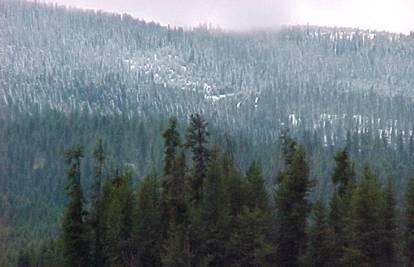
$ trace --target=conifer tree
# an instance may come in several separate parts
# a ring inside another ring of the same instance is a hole
[[[353,165],[346,148],[336,154],[334,158],[336,164],[332,176],[332,181],[334,188],[333,195],[330,204],[329,222],[332,228],[334,237],[334,245],[332,249],[332,253],[334,256],[332,258],[336,266],[342,266],[341,260],[343,256],[346,243],[346,238],[344,232],[345,227],[349,223],[350,201],[355,183],[355,177]]]
[[[388,178],[386,185],[383,191],[384,197],[384,204],[385,204],[383,212],[384,222],[384,229],[382,249],[382,263],[387,266],[395,266],[397,259],[397,251],[396,244],[398,229],[396,209],[396,199],[394,185],[392,179]]]
[[[89,266],[89,260],[90,256],[89,254],[88,229],[86,224],[84,221],[85,215],[84,202],[81,185],[81,160],[84,155],[82,146],[75,146],[65,152],[66,159],[66,163],[70,166],[67,174],[68,182],[66,191],[69,198],[69,202],[66,206],[62,227],[62,235],[65,263],[67,266],[76,267],[82,267]]]
[[[275,261],[278,266],[300,266],[300,259],[303,255],[305,242],[305,232],[307,215],[310,210],[310,204],[307,198],[312,184],[309,178],[309,169],[308,164],[305,158],[305,153],[302,147],[298,146],[295,141],[291,141],[289,147],[293,150],[285,154],[286,158],[286,169],[280,173],[278,180],[278,187],[275,193],[276,222],[275,237],[276,252]]]
[[[405,248],[406,266],[414,266],[414,176],[408,182],[405,195],[404,224],[405,222],[405,244],[404,242]]]
[[[169,229],[171,210],[170,201],[171,203],[172,190],[169,186],[173,185],[177,186],[178,179],[184,179],[184,177],[177,178],[174,174],[176,174],[178,170],[174,169],[177,157],[177,152],[181,144],[180,136],[177,129],[177,120],[175,117],[171,117],[169,121],[169,126],[167,130],[162,134],[164,141],[164,174],[162,178],[161,190],[161,198],[160,203],[162,222],[162,234],[164,239],[168,238],[167,237],[167,233]],[[170,181],[174,179],[174,181]]]
[[[161,261],[162,241],[162,235],[161,228],[162,230],[160,204],[160,186],[157,178],[154,174],[144,178],[140,183],[138,188],[136,209],[135,213],[136,223],[134,226],[134,233],[135,245],[138,249],[139,262],[138,266],[159,266]]]
[[[268,237],[269,227],[269,219],[268,215],[258,208],[250,209],[248,207],[244,206],[241,212],[237,217],[237,224],[235,224],[231,230],[231,236],[229,241],[226,246],[227,253],[226,261],[224,266],[271,266],[270,257],[274,251],[274,247],[271,243]]]
[[[247,204],[250,209],[258,209],[267,212],[269,207],[269,201],[267,192],[265,188],[265,182],[259,164],[255,161],[253,161],[248,170],[246,174],[247,198]]]
[[[224,262],[226,243],[226,232],[228,220],[228,215],[225,203],[225,195],[226,193],[224,189],[222,168],[221,163],[221,154],[218,146],[213,146],[210,157],[207,175],[205,184],[201,218],[202,222],[202,232],[201,238],[203,241],[200,248],[200,262],[205,265],[212,266],[222,266]]]
[[[270,232],[271,221],[269,203],[264,181],[260,168],[257,162],[252,162],[246,174],[246,181],[238,180],[232,180],[236,183],[242,184],[239,186],[231,186],[241,191],[232,191],[242,197],[238,203],[240,210],[236,210],[232,218],[231,231],[231,235],[226,247],[227,251],[227,264],[233,266],[269,266],[270,262],[270,256],[274,251],[274,247],[271,243],[268,233]],[[235,200],[239,198],[232,198]]]
[[[185,263],[188,267],[192,260],[192,247],[190,243],[190,230],[189,226],[190,222],[190,207],[188,201],[188,187],[186,171],[186,162],[184,153],[182,151],[175,159],[169,181],[167,185],[168,191],[166,194],[166,205],[169,218],[168,231],[164,246],[164,251],[162,254],[162,262],[168,266],[183,266],[179,264]]]
[[[102,206],[102,182],[104,173],[104,169],[106,157],[104,149],[102,140],[100,138],[97,143],[93,153],[95,162],[94,165],[94,188],[92,199],[92,208],[90,214],[90,221],[92,230],[93,238],[91,246],[92,248],[92,264],[97,267],[104,265],[103,244],[103,229]]]
[[[303,259],[303,266],[314,267],[335,266],[332,261],[333,259],[332,251],[334,245],[333,241],[333,230],[329,225],[328,220],[327,213],[322,201],[318,201],[314,206],[312,214],[312,223],[307,232],[308,236],[306,255]]]
[[[177,155],[177,150],[180,146],[181,144],[180,137],[179,133],[177,129],[178,125],[177,124],[177,118],[172,116],[169,120],[169,124],[168,129],[161,135],[164,139],[164,175],[169,175],[172,171],[173,166],[175,159]]]
[[[125,264],[133,260],[134,250],[133,246],[132,233],[133,221],[132,216],[134,203],[133,198],[133,193],[131,185],[131,173],[127,171],[121,172],[116,170],[113,178],[106,182],[104,188],[103,206],[104,214],[104,251],[106,264],[111,265],[127,265]]]
[[[348,153],[346,149],[344,149],[336,154],[334,158],[336,165],[332,177],[332,181],[334,185],[337,190],[340,198],[342,198],[346,192],[347,188],[353,183],[354,183],[355,177],[354,171],[353,164],[350,159]]]
[[[202,198],[203,186],[207,173],[209,154],[209,150],[207,147],[209,134],[207,130],[207,122],[203,119],[201,115],[196,113],[196,114],[191,115],[190,124],[187,130],[186,141],[186,147],[190,148],[192,154],[193,170],[191,186],[192,188],[192,201],[197,205],[199,204]]]
[[[346,229],[346,236],[348,244],[345,249],[344,258],[344,262],[346,266],[381,266],[382,262],[382,252],[381,248],[383,244],[384,225],[383,210],[384,204],[382,191],[376,177],[367,166],[360,181],[352,197],[351,206],[350,222]]]

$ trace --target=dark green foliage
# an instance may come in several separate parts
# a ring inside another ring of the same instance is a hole
[[[227,255],[227,266],[273,266],[268,260],[274,251],[274,247],[270,242],[268,237],[270,222],[268,214],[259,209],[251,209],[244,207],[240,214],[235,219],[237,223],[232,229],[232,233],[229,241],[226,245]]]
[[[409,180],[407,186],[405,196],[405,209],[404,213],[405,233],[404,232],[405,249],[404,249],[406,260],[406,266],[414,266],[414,177]]]
[[[384,223],[383,214],[384,200],[380,185],[376,177],[367,166],[352,196],[351,205],[350,221],[346,228],[346,236],[348,243],[345,249],[344,262],[346,266],[380,266],[382,263],[382,250],[384,234]]]
[[[121,171],[116,170],[112,179],[107,180],[104,186],[103,207],[104,234],[103,249],[105,257],[105,264],[110,266],[117,265],[125,266],[133,260],[134,253],[133,234],[133,208],[135,204],[131,182],[131,174],[127,171]]]
[[[136,219],[134,232],[135,248],[138,252],[139,263],[143,266],[160,266],[162,247],[162,231],[160,205],[160,186],[159,179],[154,175],[150,175],[140,182],[137,195],[137,204],[134,218]]]
[[[193,173],[191,183],[192,191],[192,195],[191,199],[195,204],[199,203],[202,197],[203,188],[203,184],[207,174],[209,151],[207,146],[208,142],[207,137],[208,139],[209,134],[207,130],[207,123],[200,114],[193,114],[190,119],[190,123],[187,130],[186,141],[186,147],[190,148],[192,153],[193,169]]]
[[[87,226],[84,220],[85,218],[84,202],[81,185],[81,159],[83,156],[83,148],[79,146],[75,146],[66,152],[66,163],[70,166],[67,174],[68,180],[68,184],[66,190],[69,198],[69,202],[67,205],[62,225],[62,230],[63,250],[65,261],[65,265],[69,266],[84,267],[89,266],[89,261],[90,257],[89,252],[89,241],[88,236],[89,234]]]
[[[221,160],[221,154],[218,147],[214,146],[211,151],[206,181],[204,187],[204,195],[201,215],[202,223],[202,229],[201,238],[204,240],[201,245],[200,250],[200,262],[205,265],[210,266],[223,266],[225,257],[226,247],[226,242],[228,235],[226,232],[229,221],[228,210],[226,204],[226,192],[224,187]]]
[[[89,213],[91,228],[93,229],[92,234],[92,265],[96,267],[103,266],[104,262],[103,247],[103,233],[104,225],[103,220],[103,216],[102,189],[102,184],[104,176],[104,172],[105,164],[106,157],[103,145],[103,141],[99,139],[93,152],[95,161],[94,164],[94,173],[95,179],[93,187],[92,206],[90,214]]]
[[[337,164],[333,171],[332,180],[334,187],[329,216],[320,200],[312,207],[309,197],[313,183],[309,177],[309,168],[304,149],[288,136],[282,137],[285,162],[279,175],[274,194],[274,202],[269,199],[262,170],[256,160],[251,163],[244,176],[236,164],[234,153],[224,152],[216,145],[208,149],[207,134],[205,130],[201,150],[192,150],[193,159],[188,167],[185,153],[178,145],[178,141],[164,151],[164,173],[160,179],[154,174],[138,181],[132,171],[135,165],[128,164],[111,172],[105,172],[110,157],[104,149],[103,142],[99,140],[90,159],[83,155],[82,147],[75,147],[66,153],[69,166],[67,191],[69,198],[62,226],[62,237],[51,242],[37,242],[22,250],[16,261],[21,266],[178,266],[374,266],[401,266],[402,261],[398,259],[398,218],[396,214],[396,197],[390,180],[382,190],[375,175],[367,167],[358,182],[354,181],[353,165],[345,151],[334,157]],[[89,201],[84,203],[81,184],[81,176],[94,176],[91,193],[87,194]],[[406,225],[407,253],[410,249],[410,194],[412,186],[407,187]],[[195,188],[194,177],[204,177]],[[176,120],[172,119],[173,129],[179,129]],[[198,151],[203,151],[203,156],[193,157]],[[175,140],[179,140],[179,133],[175,131]],[[197,160],[202,158],[204,163],[198,165]],[[193,194],[199,190],[196,202]],[[191,148],[198,148],[196,141]],[[166,139],[165,146],[172,145]],[[138,190],[133,189],[138,182]],[[407,254],[408,264],[411,257]],[[87,215],[85,207],[89,207]]]
[[[341,199],[346,192],[346,191],[351,185],[351,184],[355,182],[354,179],[355,174],[354,173],[353,163],[349,160],[349,155],[346,149],[339,152],[334,157],[336,165],[332,177],[332,181]]]
[[[344,255],[344,250],[347,245],[346,243],[347,239],[345,235],[344,230],[348,224],[350,219],[351,205],[351,199],[355,185],[355,177],[353,166],[346,149],[337,153],[334,158],[335,160],[335,167],[331,179],[334,186],[334,190],[330,205],[329,221],[333,235],[334,244],[332,247],[332,260],[335,266],[342,266],[343,264],[342,260]]]
[[[384,220],[384,228],[382,250],[382,263],[387,266],[396,266],[398,253],[397,255],[398,223],[398,217],[396,207],[396,195],[392,178],[388,178],[387,182],[383,190],[384,198],[384,207],[382,216]]]
[[[268,211],[269,207],[269,203],[268,194],[265,185],[265,181],[263,177],[261,172],[261,168],[257,162],[253,161],[248,170],[246,174],[246,188],[247,206],[251,209],[258,209],[262,211]]]
[[[169,175],[172,171],[173,166],[177,152],[178,147],[181,145],[180,136],[177,129],[177,120],[175,117],[171,117],[169,121],[169,125],[168,129],[164,132],[162,136],[164,139],[164,148],[165,146],[164,153],[164,175]]]
[[[311,224],[308,229],[307,233],[308,237],[306,254],[303,258],[303,266],[315,267],[338,266],[333,262],[337,259],[333,259],[335,255],[332,254],[334,246],[335,247],[333,230],[330,226],[326,210],[322,202],[318,201],[314,206],[311,218]]]
[[[274,196],[275,200],[276,214],[276,228],[275,233],[276,255],[275,259],[278,266],[300,266],[300,258],[304,255],[305,241],[305,233],[307,216],[310,209],[310,204],[307,198],[312,184],[309,179],[309,169],[303,148],[294,143],[290,147],[294,150],[290,153],[286,153],[286,169],[280,175],[278,179],[277,189]]]

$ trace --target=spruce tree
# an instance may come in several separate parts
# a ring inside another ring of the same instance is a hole
[[[322,201],[318,201],[314,206],[311,219],[311,224],[307,231],[308,237],[306,254],[303,260],[303,266],[314,267],[335,266],[332,253],[334,244],[333,235],[333,231],[328,222],[328,218],[326,210]]]
[[[261,170],[257,162],[252,162],[247,172],[245,181],[237,180],[232,180],[242,186],[234,184],[233,187],[241,191],[236,193],[240,196],[239,207],[231,218],[231,235],[226,247],[227,251],[227,260],[226,264],[233,266],[270,266],[270,257],[274,251],[274,247],[271,242],[269,235],[271,223],[271,213],[264,181]]]
[[[162,134],[164,141],[164,174],[162,178],[161,189],[161,198],[160,203],[161,215],[162,219],[161,221],[162,229],[161,231],[164,239],[168,238],[167,237],[167,233],[169,228],[171,211],[171,206],[169,206],[171,201],[172,189],[169,187],[172,185],[177,187],[177,182],[180,181],[176,179],[182,179],[185,177],[177,178],[175,174],[179,171],[175,168],[176,164],[177,152],[181,144],[180,136],[177,128],[178,126],[176,117],[171,117],[169,121],[169,125],[167,130]],[[174,179],[174,181],[170,181]]]
[[[127,263],[132,261],[135,253],[133,245],[132,233],[133,225],[133,210],[134,204],[133,193],[131,185],[131,173],[127,171],[119,172],[121,171],[116,170],[112,178],[107,181],[104,186],[103,207],[104,233],[104,252],[106,264],[111,265],[126,265]]]
[[[346,229],[347,247],[346,245],[343,262],[348,266],[381,266],[382,262],[382,252],[381,248],[383,244],[384,225],[383,210],[384,205],[383,196],[380,185],[377,180],[377,178],[367,166],[362,177],[356,188],[352,197],[351,206],[350,222]]]
[[[161,261],[162,241],[163,243],[161,228],[162,230],[160,204],[160,187],[158,178],[154,174],[144,178],[139,184],[137,196],[137,203],[135,213],[136,222],[134,226],[134,231],[135,247],[138,248],[139,266],[159,266]]]
[[[225,203],[225,191],[223,181],[223,175],[221,163],[221,154],[218,146],[213,146],[210,157],[206,181],[204,188],[204,194],[201,214],[202,226],[201,238],[203,241],[199,250],[200,256],[200,261],[203,265],[212,266],[223,266],[226,247],[226,233],[228,222],[228,214]]]
[[[405,251],[404,249],[406,260],[406,266],[414,266],[414,176],[408,182],[405,195],[405,203],[404,216],[405,230],[404,239]]]
[[[332,182],[337,190],[339,197],[343,197],[346,192],[347,188],[353,183],[354,183],[355,177],[353,165],[349,157],[347,150],[339,151],[334,157],[336,165],[332,177]]]
[[[332,254],[334,255],[332,258],[336,266],[342,266],[342,262],[341,262],[346,244],[346,238],[344,232],[345,227],[349,223],[350,201],[355,184],[355,175],[352,161],[350,159],[346,148],[336,154],[334,158],[335,162],[335,167],[331,178],[334,188],[334,190],[330,204],[329,222],[332,228],[334,237],[334,245],[332,249]]]
[[[276,216],[275,242],[276,250],[275,261],[278,266],[290,266],[294,267],[300,265],[300,260],[303,255],[306,237],[305,233],[307,216],[310,210],[310,204],[308,200],[308,195],[312,184],[309,178],[309,169],[304,150],[293,141],[288,145],[292,150],[285,154],[286,158],[286,169],[279,174],[277,189],[274,196],[275,200]]]
[[[173,166],[175,159],[177,155],[177,150],[180,146],[181,145],[180,136],[177,128],[178,126],[176,117],[171,117],[169,120],[169,124],[168,129],[161,135],[164,139],[164,175],[169,175],[172,171]]]
[[[207,130],[207,123],[200,114],[192,114],[190,120],[190,124],[187,130],[186,141],[186,147],[190,148],[192,154],[193,170],[191,186],[192,188],[192,202],[197,205],[199,204],[202,198],[203,186],[207,173],[209,154],[208,143],[208,139],[209,134]]]
[[[227,255],[226,256],[226,264],[222,266],[271,266],[271,256],[275,248],[271,243],[268,237],[269,227],[270,226],[268,214],[259,209],[249,209],[248,207],[244,206],[241,212],[237,217],[237,224],[235,224],[231,230],[231,234],[230,239],[226,246]]]
[[[102,140],[100,138],[97,143],[93,153],[94,157],[94,185],[92,199],[92,208],[90,214],[90,220],[92,231],[93,238],[91,246],[92,248],[92,264],[97,267],[104,265],[103,244],[103,229],[102,206],[102,182],[104,174],[104,170],[106,157],[104,149]]]
[[[246,184],[247,190],[246,194],[248,199],[247,200],[247,204],[250,209],[257,209],[268,212],[269,204],[268,194],[265,187],[265,183],[260,166],[256,161],[253,161],[248,170],[246,174]]]
[[[387,266],[395,266],[397,259],[397,251],[396,244],[398,229],[396,209],[396,199],[394,185],[392,179],[388,178],[386,185],[383,191],[384,199],[384,204],[385,204],[383,212],[384,222],[384,233],[382,236],[383,240],[382,249],[382,263]]]
[[[82,267],[89,266],[89,262],[90,256],[89,251],[88,232],[88,228],[84,220],[85,216],[84,203],[83,195],[81,185],[81,160],[84,155],[82,146],[75,146],[65,152],[66,162],[69,166],[69,169],[67,173],[68,184],[66,190],[69,200],[68,204],[66,206],[62,227],[62,235],[65,264],[71,267]]]

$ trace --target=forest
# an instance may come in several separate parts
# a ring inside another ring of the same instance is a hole
[[[198,114],[192,114],[183,138],[179,131],[178,120],[174,117],[170,118],[166,128],[161,134],[164,142],[162,170],[153,169],[136,184],[132,181],[133,172],[128,166],[118,167],[108,166],[109,157],[104,140],[98,139],[92,153],[86,154],[82,145],[75,145],[65,150],[66,176],[65,189],[67,200],[58,236],[42,244],[19,252],[17,266],[364,266],[413,266],[414,260],[414,178],[410,179],[403,195],[402,202],[398,203],[393,179],[389,178],[383,184],[367,164],[358,175],[346,148],[337,152],[334,158],[335,164],[331,176],[334,191],[329,198],[310,199],[309,195],[316,182],[310,178],[309,171],[310,167],[304,147],[291,138],[287,132],[280,136],[283,164],[271,189],[267,187],[259,161],[252,161],[244,173],[235,164],[233,154],[210,142],[207,122]],[[89,194],[85,194],[85,189],[82,184],[85,174],[82,167],[85,158],[90,158],[93,183]]]
[[[412,220],[414,161],[414,34],[399,34],[358,29],[305,26],[287,26],[277,31],[261,31],[235,33],[205,26],[187,29],[140,20],[129,15],[71,8],[34,1],[0,0],[0,266],[232,266],[410,266],[412,259],[410,253]]]

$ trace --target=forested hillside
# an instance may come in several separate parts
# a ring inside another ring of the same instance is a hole
[[[405,189],[414,173],[414,117],[414,36],[352,29],[304,26],[286,27],[278,31],[235,33],[201,27],[190,30],[164,26],[135,19],[126,14],[110,14],[21,1],[0,0],[0,266],[16,262],[20,250],[32,256],[31,248],[50,247],[47,243],[60,235],[64,204],[69,200],[65,193],[67,167],[64,161],[64,151],[75,144],[83,144],[84,154],[91,154],[98,139],[104,140],[107,155],[106,162],[109,180],[115,177],[113,171],[127,169],[131,190],[135,190],[145,176],[162,179],[164,164],[164,141],[161,134],[168,126],[168,117],[175,116],[179,125],[178,132],[184,136],[191,113],[201,113],[209,123],[209,151],[215,143],[231,156],[238,173],[245,173],[253,160],[260,163],[266,191],[271,197],[279,173],[286,167],[281,136],[291,136],[303,147],[309,167],[309,179],[316,182],[308,191],[310,204],[320,199],[329,211],[328,203],[336,191],[331,178],[335,165],[334,156],[345,148],[354,163],[355,177],[363,177],[366,163],[382,185],[390,178],[395,188],[398,209],[402,209]],[[94,185],[93,158],[85,157],[81,163],[82,185],[86,199],[92,198]]]
[[[382,184],[367,164],[361,174],[356,174],[353,162],[346,149],[338,152],[334,157],[335,165],[331,175],[334,190],[331,196],[312,201],[309,196],[316,181],[309,177],[310,167],[304,147],[287,135],[282,135],[280,140],[283,163],[271,191],[267,189],[260,164],[253,160],[245,173],[235,165],[233,154],[220,149],[218,145],[211,144],[206,121],[197,113],[191,117],[183,140],[176,117],[172,117],[162,135],[164,142],[163,164],[160,176],[153,171],[136,185],[133,181],[133,169],[129,166],[110,168],[108,164],[109,155],[104,141],[98,139],[91,153],[86,154],[83,146],[75,145],[65,151],[67,202],[59,233],[48,242],[36,244],[20,250],[16,266],[240,266],[391,266],[411,266],[414,262],[413,248],[414,178],[410,179],[402,201],[397,201],[394,182],[392,177]],[[84,177],[93,177],[93,184],[90,196],[86,198],[83,183]],[[90,159],[92,173],[85,172],[84,158]]]

